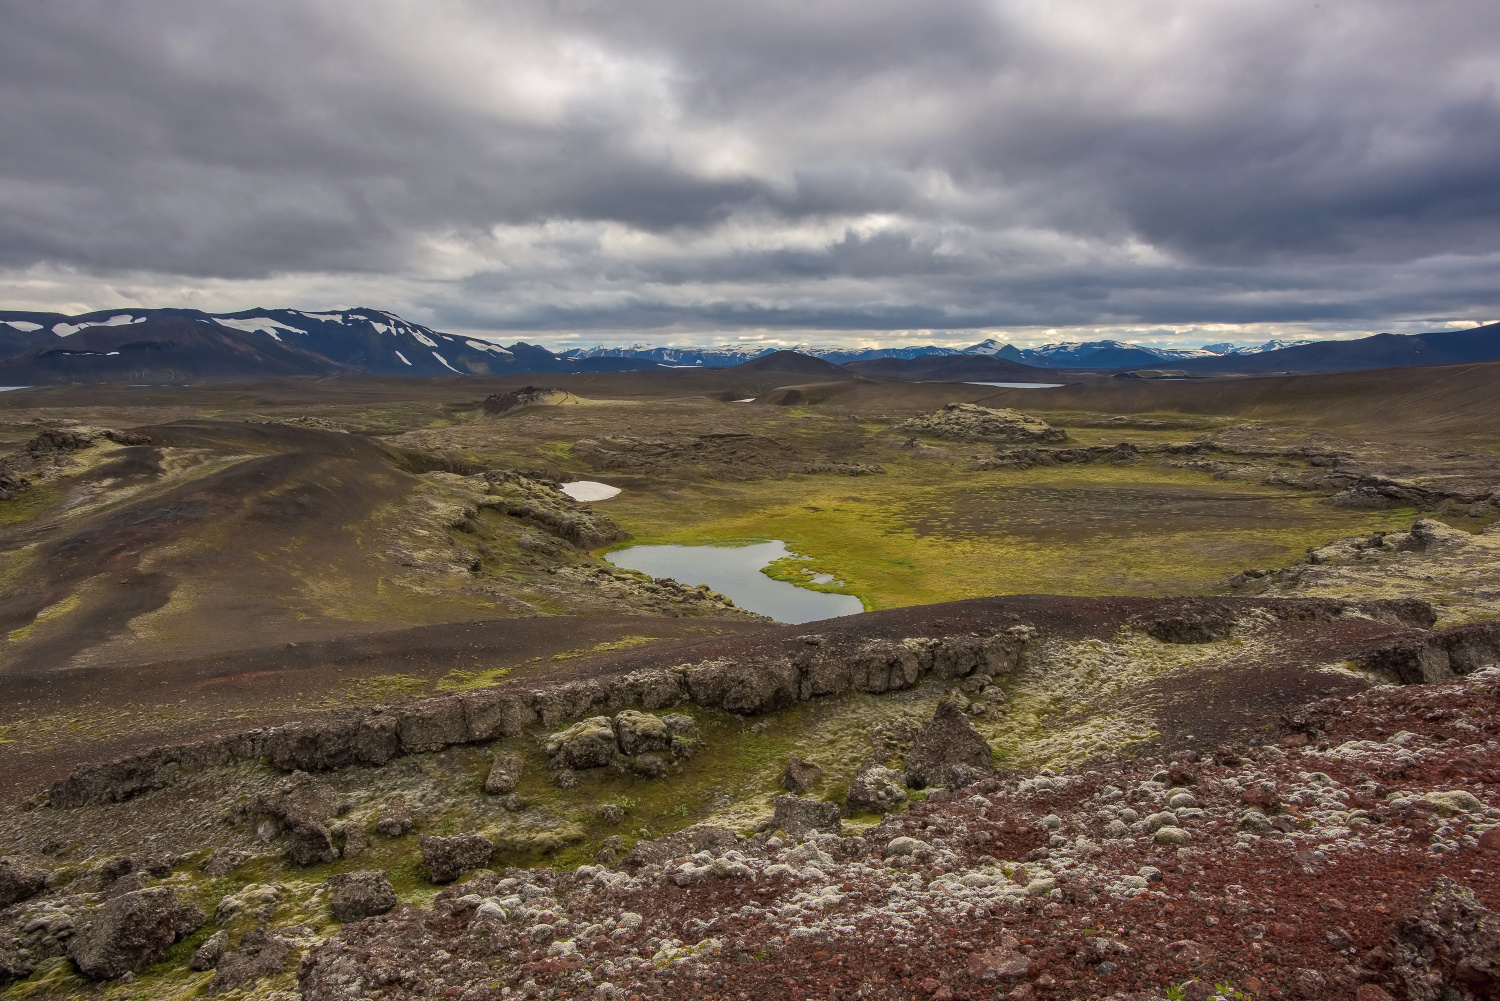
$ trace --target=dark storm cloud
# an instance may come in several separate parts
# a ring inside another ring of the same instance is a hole
[[[758,326],[830,329],[1358,320],[1494,311],[1500,296],[1500,7],[1460,0],[1398,6],[1381,0],[1182,3],[864,2],[718,4],[279,2],[227,5],[82,0],[7,6],[0,44],[0,268],[104,304],[123,281],[143,300],[191,289],[229,305],[248,295],[285,301],[334,285],[383,290],[382,306],[469,328]]]

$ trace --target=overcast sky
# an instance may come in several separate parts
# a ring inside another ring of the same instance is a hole
[[[584,0],[520,3],[267,0],[12,0],[0,15],[0,306],[75,311],[123,306],[378,306],[439,328],[555,342],[966,341],[1001,333],[1021,342],[1111,334],[1159,342],[1424,329],[1500,316],[1500,4],[1478,0],[994,0],[707,2]]]

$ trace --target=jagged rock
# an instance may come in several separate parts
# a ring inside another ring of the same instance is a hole
[[[451,882],[469,870],[487,866],[495,849],[494,843],[478,835],[469,834],[449,837],[420,835],[419,842],[424,862],[428,868],[431,882],[438,884]]]
[[[214,850],[202,868],[203,875],[216,878],[226,875],[251,858],[249,853],[221,847]]]
[[[523,772],[523,761],[517,755],[503,754],[495,758],[484,784],[484,792],[493,795],[506,795],[512,793],[518,784]]]
[[[466,740],[467,732],[463,703],[456,697],[422,699],[402,705],[397,711],[397,729],[402,749],[408,753],[434,752]]]
[[[584,720],[548,737],[545,744],[545,750],[553,769],[583,769],[607,766],[617,752],[617,743],[612,721],[609,717],[599,716]]]
[[[874,762],[864,762],[851,782],[846,797],[846,810],[850,813],[888,813],[908,799],[905,787],[906,777],[903,773],[880,765]]]
[[[202,944],[194,953],[189,962],[190,969],[200,972],[205,972],[215,968],[227,950],[228,946],[228,935],[226,930],[219,930]]]
[[[30,898],[45,888],[47,875],[46,871],[22,859],[11,857],[0,858],[0,909]]]
[[[84,923],[68,943],[67,955],[84,975],[94,979],[113,979],[127,972],[139,973],[162,959],[174,941],[197,930],[205,922],[205,915],[199,908],[179,901],[174,890],[168,887],[154,887],[128,893],[108,901]]]
[[[255,980],[281,972],[291,954],[291,946],[285,940],[261,927],[255,927],[246,932],[237,951],[224,954],[217,964],[215,974],[205,989],[211,994],[222,993]]]
[[[409,833],[414,828],[414,820],[404,796],[397,794],[388,799],[377,820],[376,829],[382,835],[393,838]]]
[[[685,714],[675,713],[661,717],[661,721],[670,739],[669,748],[674,757],[690,758],[696,753],[699,746],[699,734],[695,719]]]
[[[957,787],[986,773],[992,768],[992,754],[989,745],[967,719],[959,702],[949,697],[939,703],[932,720],[916,738],[906,756],[905,767],[908,784],[913,788],[932,786]]]
[[[303,866],[335,861],[341,854],[335,845],[329,822],[339,811],[342,804],[337,794],[329,787],[306,773],[296,772],[279,782],[271,794],[258,797],[256,806],[258,812],[277,822],[287,835],[286,854],[291,864]]]
[[[771,829],[779,828],[792,837],[800,838],[816,832],[841,833],[841,811],[838,804],[807,799],[792,795],[780,795],[773,800],[775,811],[770,823]]]
[[[823,770],[817,765],[794,756],[788,760],[781,782],[782,787],[792,793],[799,794],[806,792],[823,775]]]
[[[620,751],[627,755],[665,751],[670,748],[671,736],[662,720],[654,715],[634,710],[625,710],[614,716],[614,727]]]
[[[910,433],[921,433],[948,440],[1014,442],[1053,442],[1066,440],[1066,433],[1037,418],[1009,409],[992,409],[973,404],[951,403],[936,412],[898,423],[893,429]]]
[[[629,759],[629,767],[632,772],[645,778],[661,778],[667,775],[669,771],[666,761],[656,754],[639,754]]]
[[[615,804],[605,804],[599,808],[598,813],[599,818],[606,823],[613,825],[617,825],[623,821],[624,817],[624,812],[622,808]]]
[[[1500,915],[1479,903],[1471,889],[1447,877],[1440,877],[1416,902],[1412,912],[1398,921],[1391,937],[1391,950],[1396,961],[1395,969],[1412,1001],[1438,1001],[1452,995],[1465,1000],[1493,998],[1500,990]]]
[[[386,913],[396,906],[398,899],[386,873],[379,870],[362,870],[350,873],[335,874],[328,879],[325,886],[332,890],[330,909],[335,920],[346,922]]]

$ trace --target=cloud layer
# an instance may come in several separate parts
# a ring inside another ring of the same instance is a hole
[[[895,331],[1235,324],[1359,330],[1500,314],[1500,6],[1457,0],[1402,5],[1380,0],[1179,0],[926,2],[776,0],[744,5],[566,0],[537,4],[344,0],[217,5],[74,0],[11,6],[0,41],[0,280],[10,307],[377,305],[447,329],[678,335],[777,332],[834,339]]]

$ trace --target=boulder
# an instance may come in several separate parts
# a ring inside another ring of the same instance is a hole
[[[552,767],[556,769],[583,769],[607,766],[617,752],[617,742],[612,720],[608,717],[598,716],[577,723],[560,732],[552,734],[546,740],[545,749]]]
[[[821,767],[793,755],[787,762],[781,782],[782,787],[790,792],[797,794],[804,793],[813,786],[823,773]]]
[[[113,979],[127,972],[140,973],[163,958],[174,942],[198,929],[205,922],[205,915],[199,908],[179,901],[173,888],[158,886],[121,895],[108,901],[84,923],[68,943],[67,956],[84,975],[94,979]]]
[[[674,713],[661,717],[661,721],[669,737],[670,752],[677,758],[690,758],[697,752],[699,745],[699,732],[695,720],[690,715]]]
[[[1413,910],[1398,921],[1392,934],[1390,950],[1395,958],[1395,972],[1401,978],[1411,1001],[1437,1001],[1447,997],[1490,998],[1500,995],[1500,915],[1481,904],[1471,889],[1448,877],[1441,877],[1417,898]],[[1452,991],[1461,985],[1467,993]]]
[[[376,829],[383,836],[395,838],[410,832],[414,826],[414,820],[404,796],[397,794],[388,799],[377,820]]]
[[[0,909],[31,898],[45,887],[47,875],[46,871],[22,859],[11,857],[0,858]]]
[[[295,772],[279,782],[271,794],[257,797],[257,812],[276,821],[287,835],[286,855],[291,864],[304,866],[335,861],[341,852],[334,844],[329,822],[339,811],[342,804],[337,794],[329,787],[306,773]]]
[[[846,797],[846,811],[851,814],[860,813],[886,813],[895,809],[908,798],[905,786],[907,776],[896,770],[884,767],[874,762],[864,762],[851,782]]]
[[[214,850],[208,860],[203,864],[202,871],[204,875],[215,878],[224,876],[249,860],[252,856],[246,852],[221,847]]]
[[[620,750],[627,755],[666,751],[670,748],[671,736],[662,720],[657,716],[635,710],[625,710],[616,715],[613,722]]]
[[[215,974],[206,987],[209,994],[223,993],[258,979],[280,973],[286,965],[292,951],[290,944],[278,936],[261,927],[255,927],[245,933],[237,951],[225,953],[216,965]]]
[[[917,736],[905,757],[905,768],[908,784],[913,788],[932,786],[958,787],[992,770],[992,752],[984,738],[970,723],[957,700],[950,698],[939,702],[932,720]]]
[[[792,795],[780,795],[773,800],[775,811],[770,824],[772,829],[779,828],[794,838],[801,838],[813,833],[823,832],[837,834],[841,833],[841,811],[839,805],[835,803],[806,799]]]
[[[220,930],[199,946],[189,961],[189,968],[195,971],[202,972],[214,969],[227,950],[228,946],[228,935],[226,930]]]
[[[471,869],[487,866],[495,850],[494,844],[481,836],[470,834],[447,837],[420,835],[419,842],[424,862],[428,868],[431,882],[438,884],[449,883]]]
[[[330,909],[335,921],[348,922],[386,913],[396,906],[398,899],[386,873],[379,870],[363,870],[354,872],[332,875],[324,885],[331,890]]]
[[[484,784],[484,792],[493,795],[507,795],[514,791],[523,773],[523,762],[518,756],[510,754],[501,754],[494,759]]]

